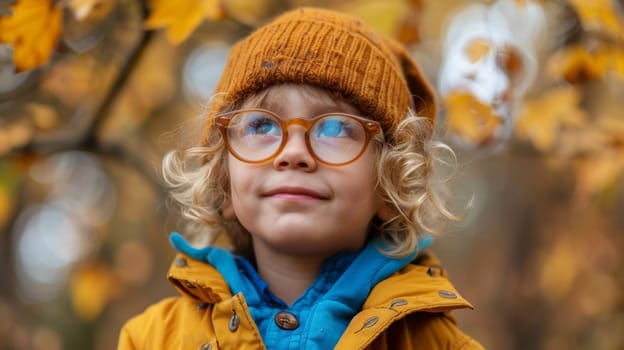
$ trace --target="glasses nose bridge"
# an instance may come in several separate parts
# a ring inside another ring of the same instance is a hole
[[[283,133],[282,145],[277,153],[281,153],[283,150],[291,140],[291,136],[292,134],[289,130],[290,126],[300,126],[303,130],[303,134],[301,140],[305,146],[308,152],[313,153],[310,146],[309,137],[309,132],[311,128],[315,121],[310,121],[300,117],[296,117],[287,120],[279,119]]]
[[[285,132],[287,132],[288,128],[292,125],[298,125],[304,128],[304,129],[306,133],[307,134],[314,123],[314,120],[310,121],[300,117],[296,117],[288,120],[281,120],[282,127]]]

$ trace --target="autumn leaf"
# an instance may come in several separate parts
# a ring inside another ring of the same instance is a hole
[[[618,17],[617,12],[618,14],[617,8],[615,8],[615,0],[594,0],[590,1],[586,0],[569,0],[570,5],[575,9],[583,25],[586,30],[596,30],[613,36],[617,38],[622,38],[624,35],[624,26]]]
[[[47,62],[50,58],[61,33],[62,23],[62,10],[55,0],[20,0],[12,7],[13,15],[0,18],[0,43],[5,43],[13,46],[13,61],[18,72],[35,68]]]
[[[613,72],[615,77],[619,79],[624,82],[624,49],[620,46],[610,46],[603,48],[600,52],[600,60],[604,61],[609,71]]]
[[[609,72],[613,72],[620,80],[624,80],[624,51],[620,48],[607,45],[597,46],[590,51],[581,45],[577,45],[559,50],[550,57],[547,64],[546,71],[549,78],[557,79],[562,78],[572,83],[581,83],[587,81],[603,78]]]
[[[485,143],[493,137],[495,132],[502,124],[502,119],[498,117],[490,106],[484,104],[468,93],[460,92],[451,92],[443,99],[447,110],[447,124],[450,131],[477,145]]]
[[[559,50],[552,55],[549,59],[546,68],[547,75],[551,78],[555,79],[562,78],[572,83],[577,83],[600,78],[604,73],[606,69],[606,65],[604,61],[595,61],[590,53],[583,46],[577,45],[568,48]]]
[[[220,0],[189,0],[185,1],[171,0],[151,0],[152,11],[146,21],[145,25],[147,29],[167,28],[167,37],[173,44],[178,44],[185,40],[199,25],[203,20],[207,19],[216,21],[222,19],[224,15],[223,7]]]
[[[102,264],[97,262],[93,262],[80,268],[73,273],[70,283],[71,295],[72,304],[76,312],[82,319],[89,320],[93,320],[99,315],[114,293],[115,282],[113,273],[107,267]]]
[[[586,113],[578,107],[581,97],[579,92],[574,86],[563,86],[551,89],[535,100],[528,101],[522,106],[516,126],[516,133],[520,138],[529,139],[539,150],[544,151],[550,150],[554,145],[559,129],[564,126],[579,127],[585,124],[586,120]]]

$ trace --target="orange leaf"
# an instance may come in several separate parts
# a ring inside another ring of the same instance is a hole
[[[624,48],[613,46],[603,48],[600,52],[601,59],[608,65],[608,69],[612,71],[619,80],[624,81]]]
[[[538,149],[544,151],[551,149],[553,146],[560,127],[565,126],[579,127],[585,124],[586,118],[585,112],[579,108],[580,95],[577,89],[571,86],[565,86],[552,89],[548,91],[539,98],[525,103],[520,112],[518,121],[516,125],[516,132],[519,137],[531,140]]]
[[[555,79],[562,78],[570,82],[574,83],[597,79],[603,76],[607,69],[608,63],[605,56],[593,54],[587,51],[585,47],[577,45],[565,49],[559,50],[549,58],[547,65],[546,71],[549,77]]]
[[[502,120],[495,113],[490,106],[484,104],[468,93],[460,92],[452,92],[445,97],[444,102],[447,109],[447,123],[450,130],[468,141],[478,145],[482,144],[492,139],[496,130],[502,125]]]
[[[223,18],[224,14],[222,4],[220,0],[189,0],[185,1],[171,0],[151,0],[152,11],[145,24],[147,29],[167,28],[167,37],[171,43],[178,44],[185,40],[199,25],[204,19],[219,20]]]
[[[49,60],[61,33],[62,21],[62,9],[52,0],[20,0],[13,7],[13,16],[0,18],[0,43],[5,43],[13,46],[13,59],[18,72],[38,67]]]
[[[624,34],[624,25],[618,18],[617,11],[614,0],[594,0],[590,1],[586,0],[569,0],[570,5],[574,7],[583,25],[586,30],[597,30],[613,36],[621,38]]]

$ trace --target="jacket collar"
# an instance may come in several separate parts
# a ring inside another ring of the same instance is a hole
[[[388,278],[374,286],[361,309],[378,308],[392,308],[398,306],[409,312],[422,311],[447,311],[457,308],[472,308],[471,304],[463,298],[446,277],[446,273],[439,265],[438,260],[426,253],[421,253],[414,263],[408,265]],[[178,252],[172,263],[167,276],[169,280],[181,294],[191,297],[199,303],[208,303],[213,304],[231,298],[232,294],[228,285],[224,278],[213,266],[197,260]]]

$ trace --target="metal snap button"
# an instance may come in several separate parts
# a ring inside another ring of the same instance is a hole
[[[427,274],[431,277],[440,277],[444,275],[444,271],[442,267],[438,265],[431,265],[433,266],[429,266],[427,270]]]
[[[276,314],[275,319],[276,324],[282,329],[287,330],[292,330],[296,329],[299,325],[299,322],[295,315],[289,312],[283,311]]]
[[[404,299],[399,299],[392,301],[389,308],[394,308],[394,307],[407,305],[408,302]]]
[[[238,328],[240,323],[240,319],[239,318],[235,312],[234,311],[228,323],[228,327],[231,332],[233,332],[237,331]]]
[[[438,293],[440,297],[448,299],[453,299],[458,297],[456,293],[450,291],[444,290],[440,290]]]
[[[175,262],[176,267],[184,267],[188,266],[188,263],[186,259],[181,257],[180,257],[176,259]]]
[[[378,316],[373,316],[371,317],[370,317],[365,321],[360,329],[355,332],[356,333],[357,333],[367,328],[373,327],[377,322],[378,322],[379,318]]]

